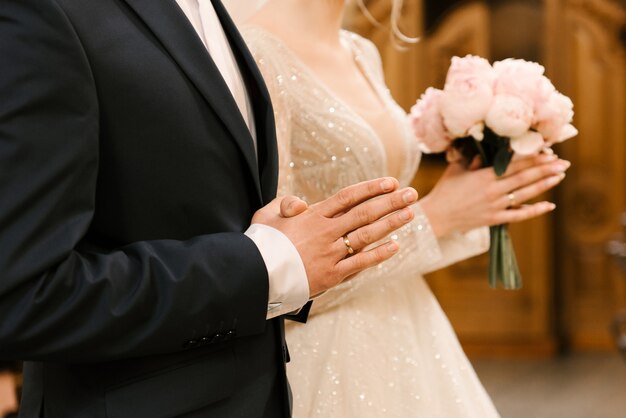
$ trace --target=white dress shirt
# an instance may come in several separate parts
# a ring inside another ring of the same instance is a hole
[[[245,233],[257,246],[267,268],[269,280],[268,311],[267,319],[294,311],[302,307],[309,300],[309,287],[305,269],[298,251],[289,239],[281,232],[274,228],[260,224],[252,224]],[[201,39],[219,70],[230,90],[252,135],[256,147],[256,132],[252,107],[239,69],[218,17],[210,0],[176,0],[178,4],[191,23]]]

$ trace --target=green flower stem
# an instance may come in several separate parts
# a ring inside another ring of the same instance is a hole
[[[496,288],[499,281],[505,289],[518,289],[522,287],[521,276],[507,225],[497,225],[490,228],[491,243],[489,253],[489,283],[492,288]]]
[[[489,285],[493,288],[500,286],[506,289],[519,289],[522,285],[521,276],[507,225],[497,225],[490,228],[491,245],[489,251]],[[475,146],[483,161],[483,166],[493,168],[497,176],[503,175],[507,168],[513,155],[508,138],[498,136],[491,130],[485,128],[483,141],[474,140]]]
[[[495,289],[499,284],[506,289],[519,289],[522,285],[521,276],[507,225],[498,225],[490,228],[490,234],[491,242],[489,250],[489,285]],[[483,167],[492,167],[497,176],[502,176],[510,163],[513,155],[509,138],[499,136],[485,126],[483,140],[479,141],[470,136],[457,139],[454,143],[469,164],[476,155],[480,155]]]
[[[499,273],[501,270],[501,264],[500,247],[501,241],[499,237],[499,230],[501,226],[499,225],[490,227],[489,266],[488,270],[489,278],[489,286],[496,289],[499,278]]]

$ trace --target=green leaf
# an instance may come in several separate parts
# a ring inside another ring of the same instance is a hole
[[[500,176],[504,174],[512,158],[513,154],[512,150],[510,150],[508,144],[499,148],[494,158],[493,166],[497,176]]]

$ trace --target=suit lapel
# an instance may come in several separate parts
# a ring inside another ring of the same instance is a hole
[[[243,154],[254,180],[259,199],[263,199],[261,194],[260,177],[252,138],[243,118],[228,88],[219,71],[193,27],[177,4],[174,0],[124,0],[144,22],[196,87],[222,121],[237,143]],[[225,13],[220,3],[221,13],[221,19]]]
[[[245,43],[220,0],[211,0],[219,17],[232,49],[245,82],[254,112],[257,137],[257,151],[260,170],[260,178],[263,198],[263,202],[267,203],[275,197],[278,180],[278,161],[274,115],[269,93],[254,60]]]

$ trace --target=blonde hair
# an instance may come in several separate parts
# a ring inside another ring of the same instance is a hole
[[[390,19],[390,32],[395,42],[406,43],[416,43],[419,41],[419,37],[410,37],[406,35],[399,29],[398,22],[401,16],[404,0],[392,0],[392,3]],[[380,28],[384,26],[370,13],[370,12],[364,2],[364,0],[356,0],[357,5],[366,18],[375,26]]]

